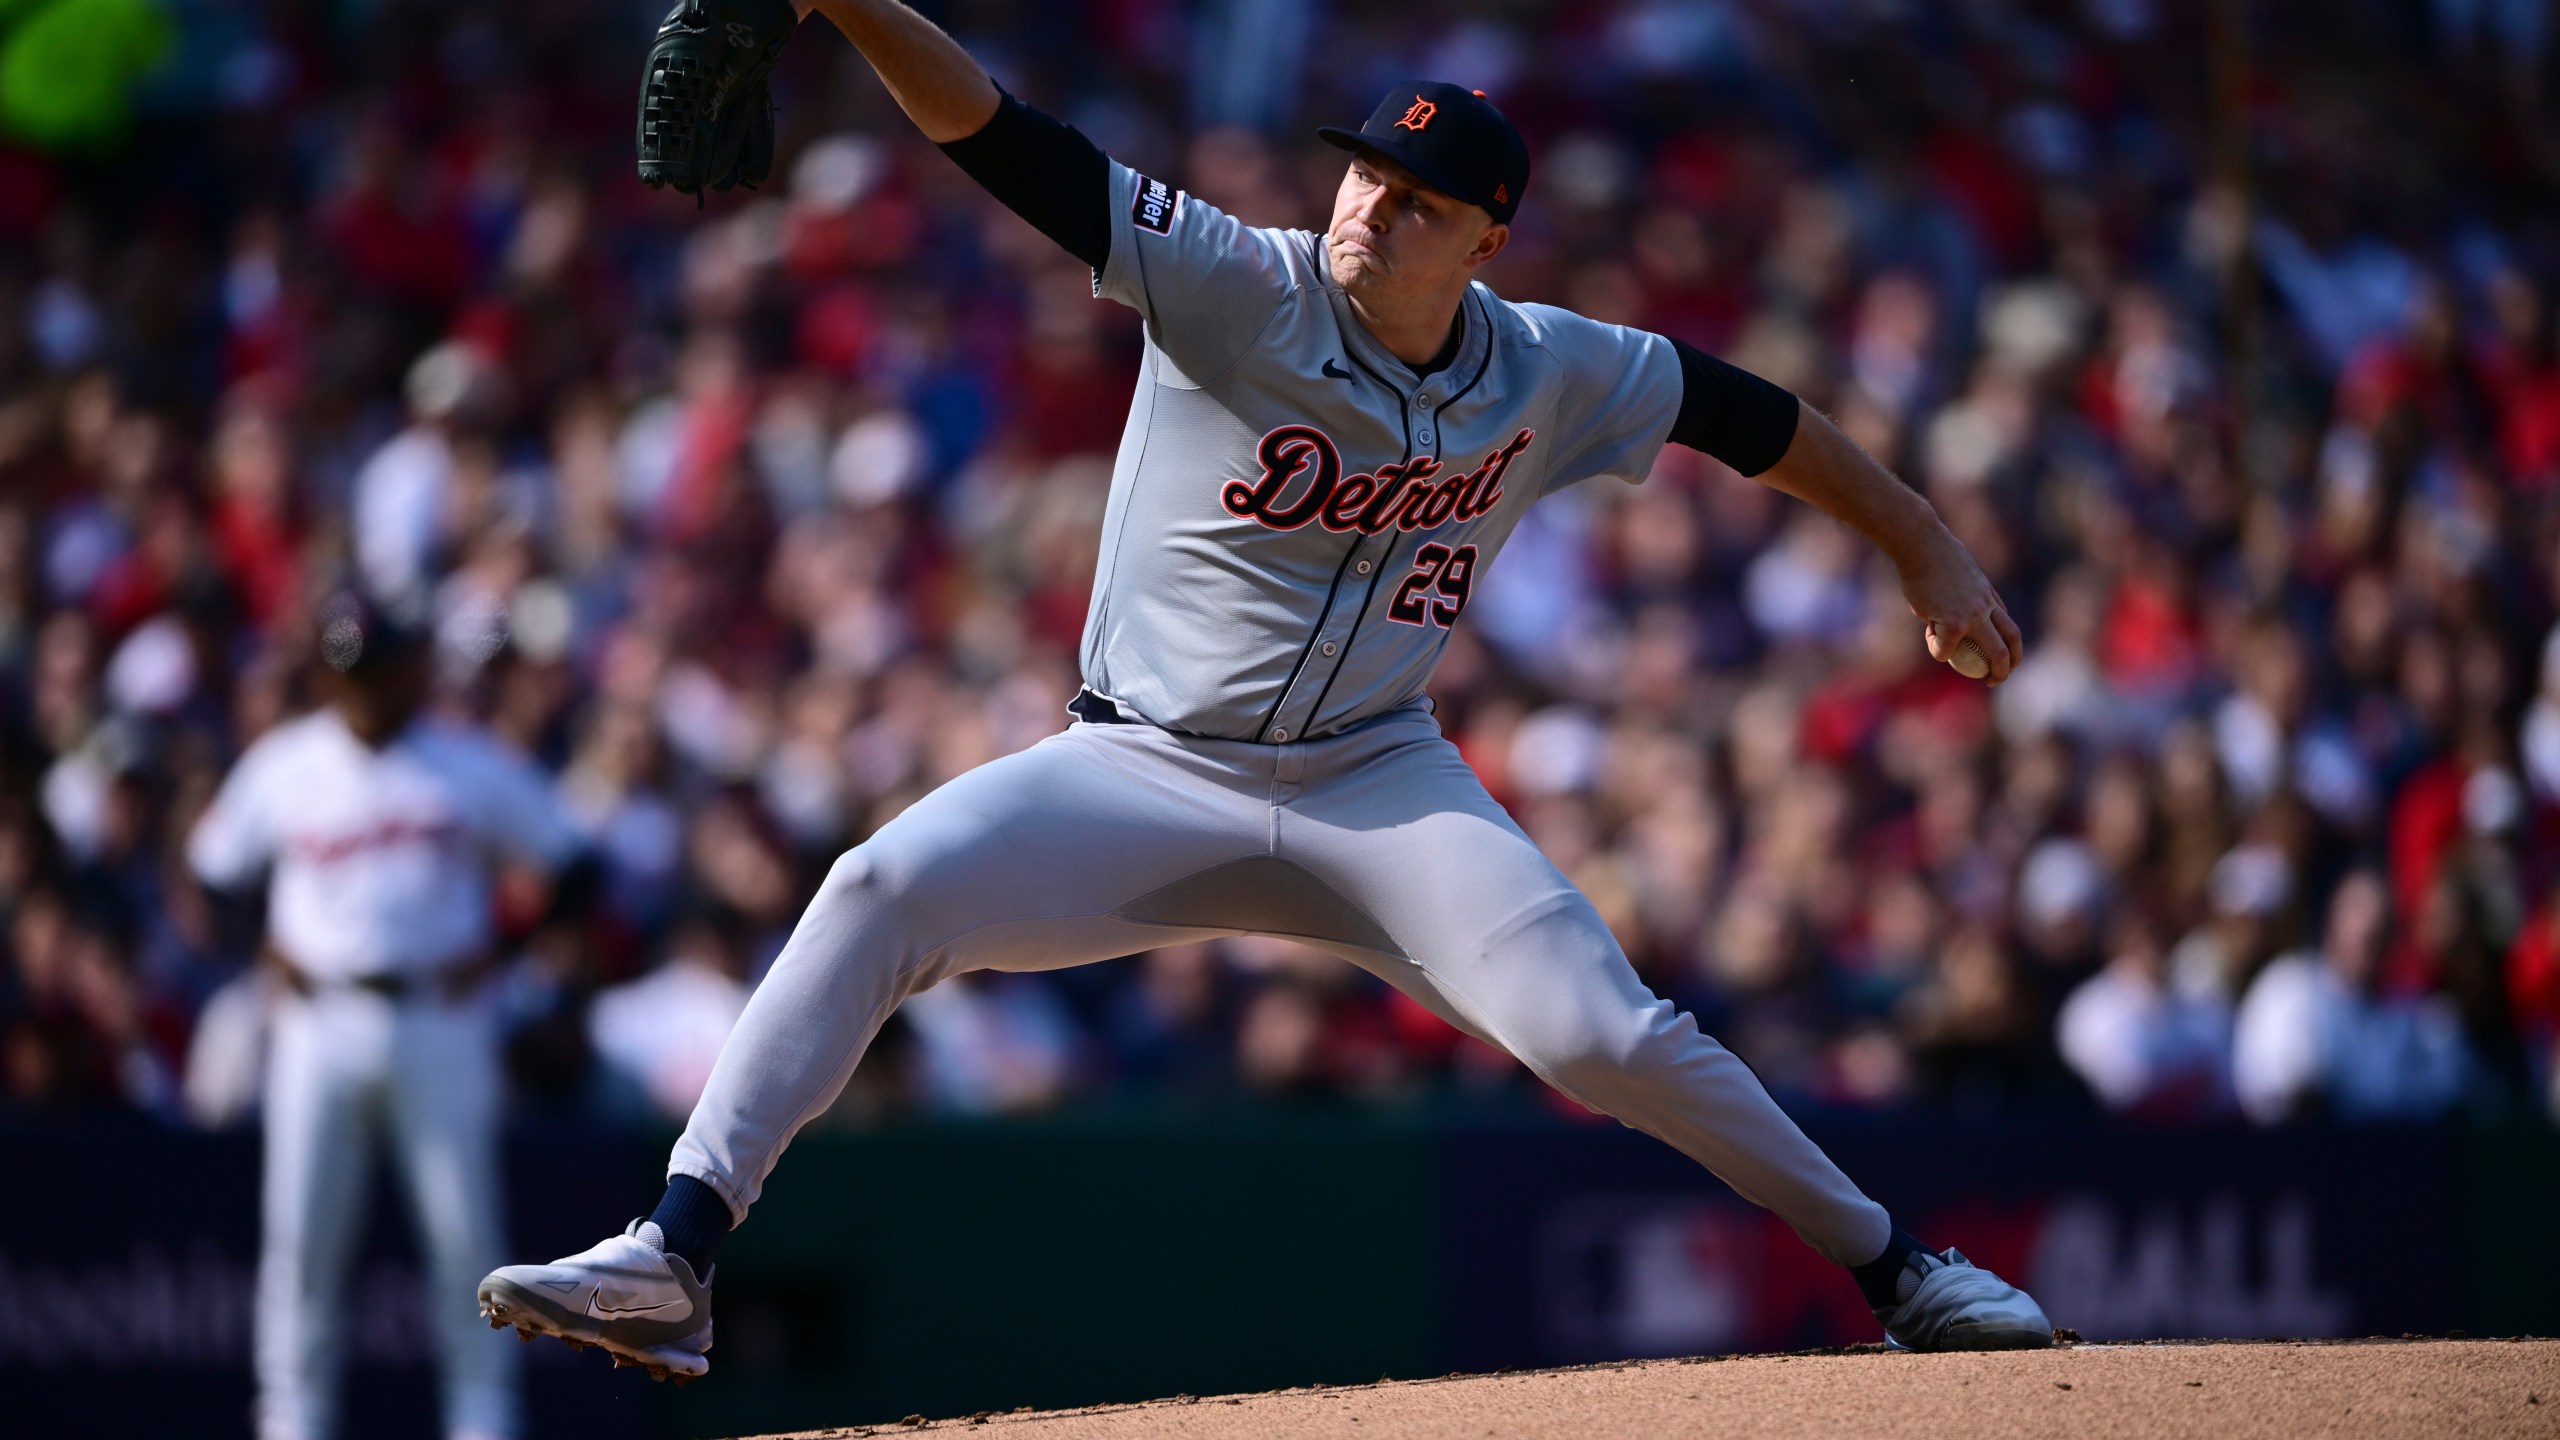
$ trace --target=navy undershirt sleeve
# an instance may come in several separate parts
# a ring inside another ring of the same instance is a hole
[[[1799,417],[1798,399],[1790,392],[1676,339],[1672,340],[1682,369],[1683,399],[1668,440],[1705,452],[1746,477],[1760,475],[1782,459],[1793,441]]]
[[[1111,175],[1108,157],[1078,130],[1003,92],[998,112],[978,133],[940,146],[961,168],[1010,209],[1098,273],[1109,257],[1111,233]]]

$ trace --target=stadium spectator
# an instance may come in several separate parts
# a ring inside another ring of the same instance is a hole
[[[2318,951],[2297,951],[2272,961],[2250,989],[2238,1013],[2232,1069],[2242,1109],[2263,1125],[2316,1113],[2353,1121],[2424,1119],[2442,1113],[2458,1100],[2472,1068],[2459,1013],[2447,997],[2395,998],[2378,993],[2390,918],[2388,892],[2375,872],[2359,869],[2344,879],[2331,899],[2324,940]]]
[[[678,928],[666,960],[644,976],[599,992],[587,1015],[592,1052],[616,1082],[630,1089],[653,1119],[680,1126],[699,1099],[721,1047],[744,1008],[749,991],[742,978],[746,960],[737,925],[709,915],[688,919]]]
[[[2231,1103],[2232,1011],[2219,994],[2187,992],[2171,984],[2158,940],[2140,920],[2128,918],[2115,941],[2113,959],[2069,996],[2058,1016],[2058,1043],[2063,1057],[2108,1108],[2153,1118],[2184,1119],[2207,1117],[2226,1110]]]

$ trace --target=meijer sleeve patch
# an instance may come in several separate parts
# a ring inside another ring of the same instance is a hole
[[[1136,176],[1131,217],[1133,225],[1138,229],[1162,235],[1171,233],[1181,195],[1163,182],[1140,174]]]

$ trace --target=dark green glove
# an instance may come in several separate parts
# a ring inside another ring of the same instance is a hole
[[[645,65],[639,105],[637,139],[639,177],[653,188],[668,186],[699,197],[707,189],[727,190],[742,183],[752,189],[769,175],[774,153],[774,117],[769,78],[772,67],[799,20],[788,0],[680,0],[658,30]]]

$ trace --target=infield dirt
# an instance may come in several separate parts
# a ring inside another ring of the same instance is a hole
[[[1182,1397],[1140,1404],[895,1422],[816,1431],[766,1440],[831,1440],[950,1431],[1033,1440],[1574,1440],[1602,1437],[1714,1437],[1718,1440],[1801,1440],[1848,1435],[1871,1440],[1996,1440],[2000,1437],[2252,1440],[2316,1437],[2560,1437],[2560,1340],[2369,1340],[2336,1342],[2077,1344],[2037,1353],[1921,1356],[1872,1349],[1799,1355],[1655,1361],[1221,1397]]]

